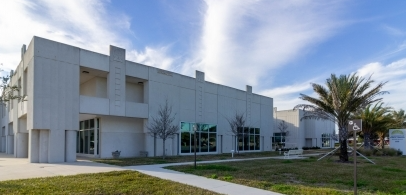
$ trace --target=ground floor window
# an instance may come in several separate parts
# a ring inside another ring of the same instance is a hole
[[[238,150],[241,151],[260,150],[260,128],[259,128],[244,127],[239,129],[239,135],[237,139],[238,139]]]
[[[274,133],[272,139],[273,146],[277,148],[283,148],[285,145],[285,139],[287,135],[287,133],[285,132],[280,132],[278,133]]]
[[[321,137],[323,138],[321,138],[322,140],[322,147],[331,147],[331,136],[332,138],[331,134],[323,133]]]
[[[98,155],[99,153],[99,149],[98,145],[99,141],[99,119],[89,119],[91,120],[80,121],[79,124],[79,130],[77,133],[77,153],[86,154],[94,154]]]
[[[195,152],[194,149],[196,145],[196,153],[203,153],[216,152],[217,150],[216,144],[217,132],[217,125],[199,123],[195,123],[181,122],[181,129],[180,138],[181,152],[182,154],[193,153]]]

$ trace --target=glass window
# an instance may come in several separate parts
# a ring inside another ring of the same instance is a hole
[[[190,131],[190,124],[188,123],[182,122],[181,125],[181,131],[183,132]]]
[[[91,119],[90,122],[90,127],[88,128],[94,128],[94,119]]]
[[[89,129],[89,120],[86,120],[85,123],[85,125],[84,129]]]
[[[209,132],[216,132],[216,125],[210,125]]]
[[[214,133],[210,133],[209,136],[209,152],[216,152],[216,134]]]
[[[181,142],[181,153],[190,153],[191,151],[191,142],[190,138],[191,134],[188,132],[181,132],[181,140],[180,138]]]
[[[99,123],[99,119],[89,119],[91,120],[80,121],[79,124],[79,130],[77,133],[77,147],[76,151],[77,153],[88,154],[99,154],[99,147],[97,147],[97,151],[95,151],[96,147],[95,143],[99,143],[99,138],[100,134],[99,128],[95,129],[95,123]],[[96,136],[95,132],[96,130],[97,132],[97,136]]]
[[[255,150],[260,150],[260,135],[255,135]]]
[[[180,146],[181,150],[180,152],[185,154],[186,153],[194,153],[194,149],[196,145],[196,152],[200,153],[215,152],[216,152],[216,135],[217,137],[216,129],[216,125],[206,124],[197,124],[193,123],[181,122]],[[194,124],[197,127],[196,132],[196,137],[193,128]],[[196,138],[196,143],[195,144],[195,140]]]

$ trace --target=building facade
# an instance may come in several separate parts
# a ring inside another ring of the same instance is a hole
[[[335,126],[334,122],[326,120],[322,120],[308,119],[301,120],[304,114],[304,110],[289,110],[277,111],[277,108],[274,108],[274,131],[273,133],[274,139],[273,149],[280,147],[276,144],[283,143],[284,147],[288,148],[317,147],[326,148],[330,148],[334,147]],[[280,127],[283,120],[286,126],[285,133],[281,132]]]
[[[174,139],[166,140],[166,155],[192,155],[195,143],[193,125],[198,124],[202,126],[196,133],[197,154],[209,154],[226,153],[237,147],[242,151],[270,151],[272,147],[273,123],[273,99],[252,93],[252,87],[247,85],[244,91],[206,81],[204,72],[196,71],[195,78],[125,60],[126,50],[110,45],[110,55],[105,55],[38,37],[34,37],[27,48],[22,48],[21,62],[11,76],[10,84],[20,86],[19,94],[26,96],[24,101],[13,100],[4,105],[1,121],[2,132],[0,142],[0,151],[8,153],[20,158],[28,157],[30,162],[50,163],[75,161],[78,154],[98,158],[111,158],[113,151],[121,151],[121,157],[135,157],[140,155],[140,151],[147,151],[149,156],[163,154],[162,140],[153,138],[148,132],[147,125],[151,122],[151,118],[156,116],[160,106],[167,100],[172,107],[176,122],[180,128]],[[232,117],[237,113],[243,113],[246,117],[246,124],[250,124],[239,140],[231,133],[227,119]]]

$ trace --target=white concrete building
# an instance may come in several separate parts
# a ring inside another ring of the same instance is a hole
[[[335,134],[335,126],[334,122],[325,120],[317,120],[311,119],[299,120],[303,117],[304,111],[302,110],[289,110],[277,111],[277,108],[274,108],[274,130],[273,134],[274,138],[274,143],[273,148],[274,150],[278,141],[284,143],[286,148],[291,148],[314,147],[329,148],[334,147],[334,140],[330,137]],[[284,120],[287,127],[286,131],[289,133],[283,135],[278,128],[278,125]]]
[[[252,87],[248,86],[244,91],[206,81],[204,72],[196,71],[196,78],[189,77],[172,72],[140,64],[126,60],[126,50],[111,45],[109,56],[34,36],[27,49],[22,48],[21,62],[12,74],[11,84],[21,87],[20,95],[26,95],[26,101],[12,100],[3,110],[1,118],[2,132],[0,142],[0,151],[12,154],[16,157],[28,157],[30,162],[50,163],[75,161],[77,155],[85,155],[97,158],[110,158],[113,151],[121,150],[121,157],[132,157],[139,156],[141,151],[147,151],[149,156],[162,155],[162,140],[157,139],[155,144],[153,138],[148,135],[146,126],[152,116],[156,116],[159,107],[167,98],[173,107],[173,111],[176,115],[176,123],[180,125],[179,133],[174,139],[166,141],[166,155],[188,155],[193,153],[194,135],[191,124],[198,123],[207,125],[201,132],[197,132],[198,154],[213,154],[230,152],[236,142],[235,138],[231,133],[226,118],[232,117],[236,112],[245,113],[247,122],[250,126],[244,133],[244,138],[238,141],[240,151],[270,151],[272,146],[271,139],[273,132],[273,99],[252,93]]]

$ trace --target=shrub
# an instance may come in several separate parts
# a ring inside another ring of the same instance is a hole
[[[403,150],[402,152],[399,148],[397,151],[397,154],[398,156],[403,155]]]
[[[231,181],[233,178],[233,176],[225,176],[222,178],[226,181]]]
[[[302,147],[303,150],[316,149],[320,149],[320,147],[316,146],[312,146],[314,147]]]
[[[382,156],[383,154],[383,152],[379,150],[374,154],[377,156]]]
[[[373,150],[367,149],[359,149],[359,152],[364,155],[367,156],[371,156],[373,154]]]
[[[382,149],[383,155],[392,156],[396,156],[398,152],[396,149],[390,148],[384,148],[386,149]]]
[[[218,178],[217,174],[213,174],[208,178],[217,179]]]

